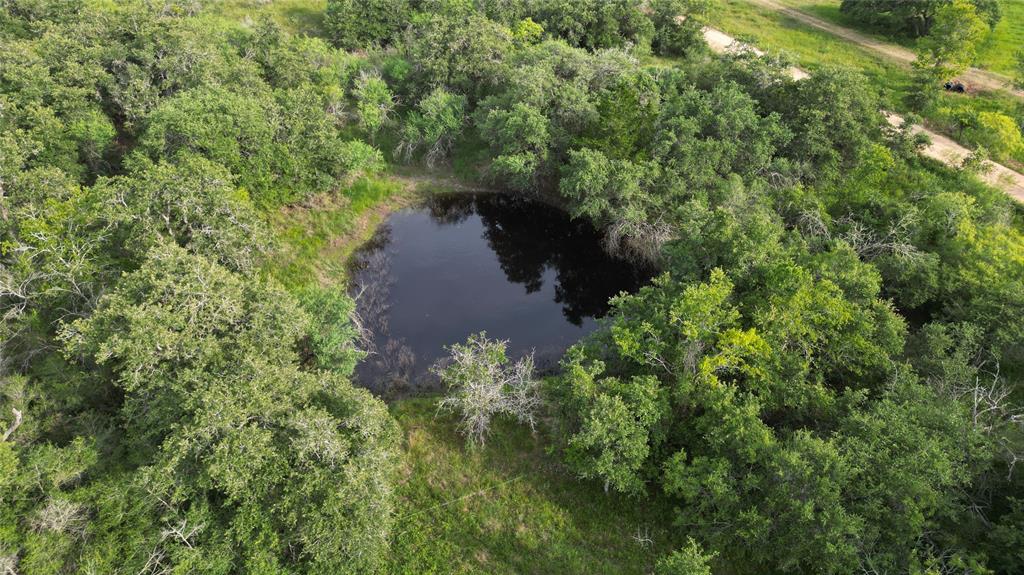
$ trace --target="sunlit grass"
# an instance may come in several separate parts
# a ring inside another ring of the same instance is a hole
[[[388,573],[401,574],[440,573],[637,574],[650,573],[655,559],[674,547],[679,529],[670,528],[672,506],[660,498],[636,499],[605,492],[599,485],[579,480],[547,452],[543,438],[532,436],[528,428],[510,421],[499,421],[485,449],[467,449],[450,416],[437,415],[435,400],[420,398],[399,401],[390,407],[403,429],[403,459]]]
[[[1001,3],[1002,9],[1002,19],[980,48],[976,62],[978,66],[997,72],[1009,75],[1014,74],[1015,56],[1017,51],[1024,49],[1024,0],[1005,0]]]
[[[382,215],[370,213],[376,207],[391,201],[401,201],[405,190],[398,181],[376,178],[362,178],[338,194],[318,198],[302,206],[288,206],[268,214],[277,242],[275,253],[269,259],[264,271],[291,289],[314,283],[340,283],[344,281],[349,256],[367,238]]]
[[[751,40],[762,49],[775,52],[784,52],[795,60],[796,65],[812,73],[824,66],[834,66],[854,69],[865,75],[881,92],[885,103],[889,108],[898,109],[906,107],[903,101],[911,86],[911,78],[908,70],[900,65],[870,53],[861,48],[824,31],[813,28],[775,11],[753,5],[746,0],[725,0],[717,5],[712,25],[735,37],[745,40]]]
[[[262,15],[268,15],[284,29],[292,33],[314,36],[324,36],[323,17],[327,4],[327,0],[215,0],[207,5],[206,9],[209,13],[240,22],[254,21]]]

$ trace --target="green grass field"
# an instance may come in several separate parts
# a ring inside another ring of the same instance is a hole
[[[327,4],[326,0],[214,0],[205,7],[212,13],[233,21],[243,22],[256,19],[262,15],[268,15],[283,28],[293,33],[319,36],[323,35],[323,17]]]
[[[1016,50],[1024,49],[1024,0],[1001,0],[1002,18],[980,48],[975,63],[976,67],[1011,76],[1014,72]],[[839,10],[840,0],[779,0],[779,2],[835,24],[851,28],[879,39],[913,49],[915,43],[913,39],[903,36],[886,36],[848,17]]]
[[[605,574],[650,573],[655,558],[671,549],[676,540],[670,537],[671,506],[656,497],[642,501],[603,491],[599,485],[574,478],[544,447],[550,443],[532,435],[527,427],[508,421],[499,421],[485,449],[468,449],[449,415],[438,415],[434,398],[401,399],[390,408],[403,430],[403,461],[398,490],[398,501],[388,573],[403,574],[451,573],[524,574]]]
[[[1002,19],[980,48],[976,62],[978,67],[1009,75],[1014,74],[1015,54],[1018,50],[1024,49],[1024,0],[1002,0],[1001,5],[1003,10]]]

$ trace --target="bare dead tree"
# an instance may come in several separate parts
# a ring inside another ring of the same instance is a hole
[[[650,530],[648,526],[643,526],[642,531],[639,525],[636,532],[632,537],[641,547],[646,549],[651,547],[653,544],[653,540],[650,535]]]
[[[914,212],[905,212],[896,221],[892,222],[884,234],[880,235],[858,220],[851,215],[840,219],[837,223],[844,226],[847,230],[839,236],[853,248],[862,259],[869,261],[885,255],[893,256],[905,261],[910,261],[920,258],[924,254],[911,242],[911,232],[918,221]]]
[[[656,262],[660,258],[661,250],[665,244],[674,239],[675,233],[671,225],[666,222],[659,216],[655,221],[638,221],[623,219],[617,220],[605,229],[604,246],[607,252],[611,254],[647,262]]]
[[[827,224],[822,216],[818,211],[804,210],[798,215],[796,225],[803,235],[811,237],[821,238],[827,241],[832,239],[832,235]]]
[[[163,564],[165,553],[159,545],[150,552],[146,562],[136,575],[165,575],[171,572],[171,568]]]
[[[182,519],[179,523],[173,524],[162,531],[160,536],[164,539],[170,538],[184,544],[190,549],[194,548],[192,539],[204,529],[205,524],[193,525],[189,525],[187,519]]]
[[[1008,478],[1011,476],[1017,463],[1024,459],[1024,452],[1018,442],[1013,440],[1014,436],[1019,436],[1024,430],[1024,410],[1012,402],[1012,389],[1000,375],[1000,366],[996,362],[991,370],[985,370],[983,365],[973,380],[947,383],[946,393],[966,404],[969,410],[971,426],[977,431],[991,438],[1002,453],[1008,468]]]
[[[86,511],[83,505],[66,499],[50,498],[46,505],[39,510],[32,522],[32,527],[40,533],[44,531],[82,536],[86,527]]]
[[[14,417],[13,423],[11,424],[5,432],[0,442],[6,442],[13,434],[21,424],[23,419],[22,412],[17,409],[12,408],[12,410]]]
[[[539,382],[533,378],[534,358],[532,353],[509,365],[505,353],[507,341],[489,340],[482,332],[470,337],[465,344],[456,344],[450,347],[450,357],[446,364],[435,366],[434,371],[448,388],[450,393],[439,403],[439,410],[457,413],[460,417],[459,427],[472,444],[483,445],[489,434],[491,422],[495,415],[504,414],[511,416],[535,429],[537,413],[541,405]]]
[[[18,575],[17,569],[18,557],[15,555],[5,555],[0,557],[0,575]]]

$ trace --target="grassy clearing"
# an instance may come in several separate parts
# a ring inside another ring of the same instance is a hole
[[[392,210],[413,201],[415,192],[398,180],[378,178],[362,178],[337,195],[320,197],[306,205],[285,207],[270,214],[269,218],[278,242],[277,250],[264,271],[291,289],[314,283],[341,283],[345,281],[347,262],[352,252],[370,236],[378,223]]]
[[[1024,0],[1004,0],[1001,4],[1003,12],[1002,18],[993,31],[979,49],[976,64],[979,67],[1012,76],[1014,72],[1015,60],[1015,53],[1019,50],[1024,49]]]
[[[420,398],[399,401],[390,407],[404,431],[404,463],[398,491],[399,505],[387,572],[398,574],[451,573],[533,573],[588,574],[649,573],[657,556],[670,550],[670,505],[655,498],[642,501],[604,492],[599,485],[577,480],[560,466],[556,457],[546,452],[545,442],[518,424],[501,421],[484,449],[467,449],[463,439],[454,432],[454,421],[446,415],[437,416],[435,399]]]
[[[268,15],[284,29],[292,33],[313,36],[324,36],[323,19],[327,4],[327,0],[215,0],[206,7],[210,12],[232,21],[243,22],[249,20],[254,21],[262,15]]]

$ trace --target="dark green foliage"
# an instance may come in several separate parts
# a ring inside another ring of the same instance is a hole
[[[840,9],[851,17],[870,26],[876,27],[888,32],[904,34],[914,37],[929,35],[935,20],[936,12],[954,0],[842,0]],[[969,0],[985,22],[993,29],[1002,17],[999,0]]]
[[[345,49],[353,49],[364,48],[374,44],[382,45],[390,43],[393,37],[408,20],[411,13],[409,0],[330,0],[327,4],[325,24],[333,44]]]
[[[655,32],[652,45],[656,53],[664,55],[677,55],[684,54],[692,50],[700,49],[703,45],[702,28],[713,5],[710,0],[654,0],[649,3]]]
[[[200,257],[188,255],[178,248],[161,247],[152,250],[141,268],[124,278],[113,293],[103,298],[92,317],[67,326],[62,335],[68,355],[96,361],[125,395],[120,411],[130,448],[146,461],[140,472],[148,477],[152,497],[178,503],[164,512],[166,522],[186,521],[195,509],[209,508],[208,530],[174,543],[195,547],[197,553],[217,557],[231,547],[235,551],[219,560],[226,569],[255,561],[277,563],[289,553],[303,571],[362,571],[378,561],[387,533],[389,503],[386,496],[395,430],[381,403],[330,372],[299,372],[294,345],[310,327],[308,317],[278,288],[247,281]]]
[[[530,14],[548,33],[574,46],[591,49],[631,46],[641,51],[648,50],[655,28],[642,9],[642,2],[637,0],[538,0],[532,3]]]
[[[349,57],[317,40],[292,40],[264,21],[253,31],[194,16],[188,5],[37,3],[11,2],[0,8],[2,134],[0,141],[0,435],[0,571],[32,574],[75,572],[368,572],[379,566],[388,537],[397,432],[382,403],[347,382],[357,357],[348,298],[313,297],[311,318],[289,294],[257,274],[274,246],[262,208],[334,191],[355,175],[382,167],[381,154],[367,143],[347,138]]]

